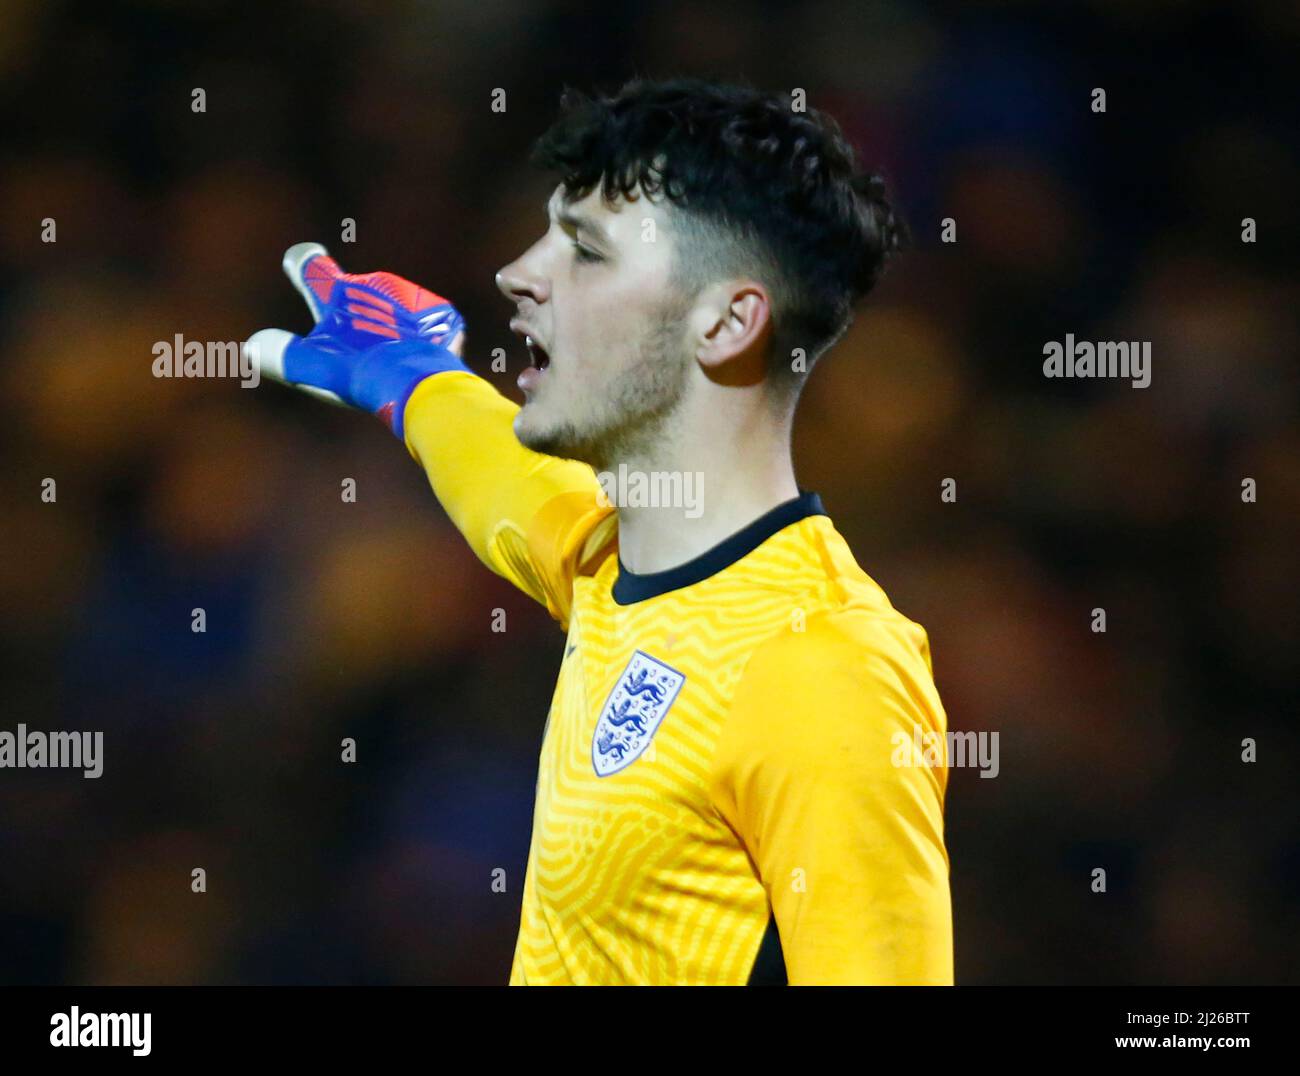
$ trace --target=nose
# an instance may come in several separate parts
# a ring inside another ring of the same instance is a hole
[[[517,304],[526,297],[538,305],[547,299],[547,285],[544,277],[529,264],[527,253],[502,268],[495,274],[495,283],[504,296]]]

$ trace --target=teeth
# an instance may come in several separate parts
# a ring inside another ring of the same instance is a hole
[[[533,338],[529,335],[525,335],[525,341],[527,346],[531,348],[534,344]]]

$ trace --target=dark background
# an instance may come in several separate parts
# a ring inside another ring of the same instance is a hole
[[[529,835],[536,758],[563,639],[551,620],[481,566],[445,520],[422,475],[379,424],[272,385],[153,379],[151,346],[162,339],[239,340],[267,325],[305,331],[310,319],[278,267],[288,244],[320,240],[352,271],[389,269],[451,296],[469,320],[469,362],[486,373],[494,346],[509,350],[508,394],[523,361],[492,275],[541,233],[550,181],[524,165],[565,84],[614,88],[633,73],[741,76],[769,89],[803,88],[888,175],[918,238],[811,381],[801,412],[796,457],[802,486],[818,490],[864,567],[928,633],[951,728],[1000,733],[1001,775],[953,770],[947,807],[959,983],[1296,983],[1300,956],[1300,830],[1294,678],[1300,643],[1300,425],[1297,421],[1297,8],[1293,3],[883,4],[502,2],[78,3],[7,0],[0,18],[0,711],[3,728],[103,730],[106,773],[0,770],[0,981],[24,983],[503,983],[509,971]],[[1080,339],[1151,340],[1153,382],[1045,380],[1041,346],[1070,332]],[[339,762],[342,737],[358,739],[359,762]],[[937,242],[945,216],[958,221],[958,243]],[[208,869],[208,893],[189,892],[194,866]],[[958,503],[940,503],[942,478],[958,479]],[[340,502],[342,478],[358,480],[358,503]],[[1108,870],[1108,893],[1090,892],[1092,868]],[[338,241],[342,218],[357,219],[357,242]],[[39,500],[45,476],[58,479],[57,504]],[[56,218],[58,243],[41,243],[42,218]],[[1259,761],[1241,762],[1242,738],[1258,740]],[[207,610],[206,634],[190,631],[191,608]],[[1241,503],[1246,476],[1258,480],[1258,504]],[[1089,630],[1094,607],[1107,609],[1108,632]],[[1259,242],[1240,241],[1246,216],[1258,220]],[[1107,90],[1107,112],[1090,111],[1092,88]],[[193,88],[207,90],[207,113],[190,111]],[[496,607],[507,609],[509,631],[489,630]]]

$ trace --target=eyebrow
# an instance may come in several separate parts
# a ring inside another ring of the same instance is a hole
[[[548,216],[552,216],[561,224],[576,231],[580,230],[587,233],[592,237],[607,247],[613,247],[613,243],[607,231],[593,219],[565,208],[553,213],[551,206],[548,202]]]

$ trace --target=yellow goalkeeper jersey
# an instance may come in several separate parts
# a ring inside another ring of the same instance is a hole
[[[950,984],[953,976],[949,864],[943,837],[946,718],[933,681],[926,633],[895,610],[879,586],[863,572],[812,492],[780,505],[701,556],[667,572],[633,575],[618,560],[616,511],[603,504],[592,468],[529,451],[514,438],[515,406],[478,376],[451,371],[428,378],[416,389],[404,413],[407,444],[448,513],[484,563],[545,605],[569,635],[541,747],[532,836],[510,984],[743,984],[774,979],[796,984]]]

